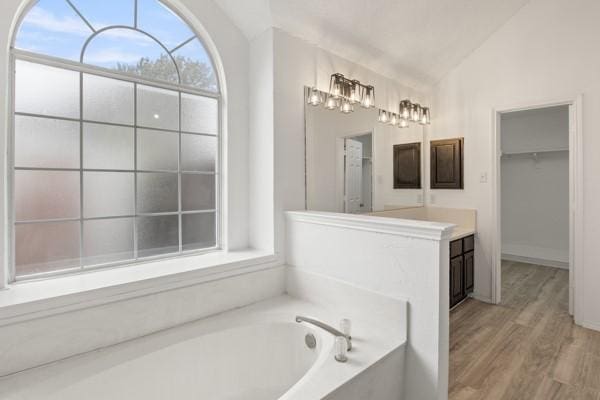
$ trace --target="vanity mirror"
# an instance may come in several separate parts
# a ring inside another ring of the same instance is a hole
[[[418,119],[400,125],[401,115],[371,107],[365,108],[358,102],[350,113],[341,109],[342,100],[337,108],[326,107],[330,94],[306,87],[305,109],[306,171],[306,206],[308,210],[353,213],[366,213],[408,207],[423,206],[423,127]],[[426,114],[427,122],[429,118],[429,110]]]

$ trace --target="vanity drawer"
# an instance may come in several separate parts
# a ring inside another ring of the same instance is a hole
[[[463,250],[464,252],[468,252],[474,250],[474,235],[470,235],[472,236],[468,236],[463,239]]]
[[[450,242],[450,258],[455,258],[453,257],[461,256],[463,252],[463,241],[464,240],[461,239]]]

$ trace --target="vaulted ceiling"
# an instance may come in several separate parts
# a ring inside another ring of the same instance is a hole
[[[338,55],[390,77],[418,86],[431,86],[437,82],[497,30],[530,0],[242,0],[215,0],[250,40],[270,27],[275,27],[313,43]]]

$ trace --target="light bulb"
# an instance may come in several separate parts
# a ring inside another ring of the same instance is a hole
[[[320,91],[318,90],[314,87],[310,88],[310,93],[308,99],[308,103],[314,106],[319,106],[322,102],[322,97]]]
[[[354,104],[360,102],[358,90],[359,91],[358,81],[353,81],[353,83],[350,87],[349,92],[349,96],[348,98],[351,104]]]
[[[389,121],[389,124],[395,127],[398,122],[397,114],[394,113],[393,112]]]

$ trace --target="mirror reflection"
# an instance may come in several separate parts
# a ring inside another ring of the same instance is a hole
[[[352,113],[343,113],[338,110],[330,110],[321,105],[314,106],[305,102],[306,166],[307,210],[352,213],[365,213],[409,207],[423,206],[423,126],[411,123],[409,127],[403,128],[378,121],[379,109],[355,107]]]

